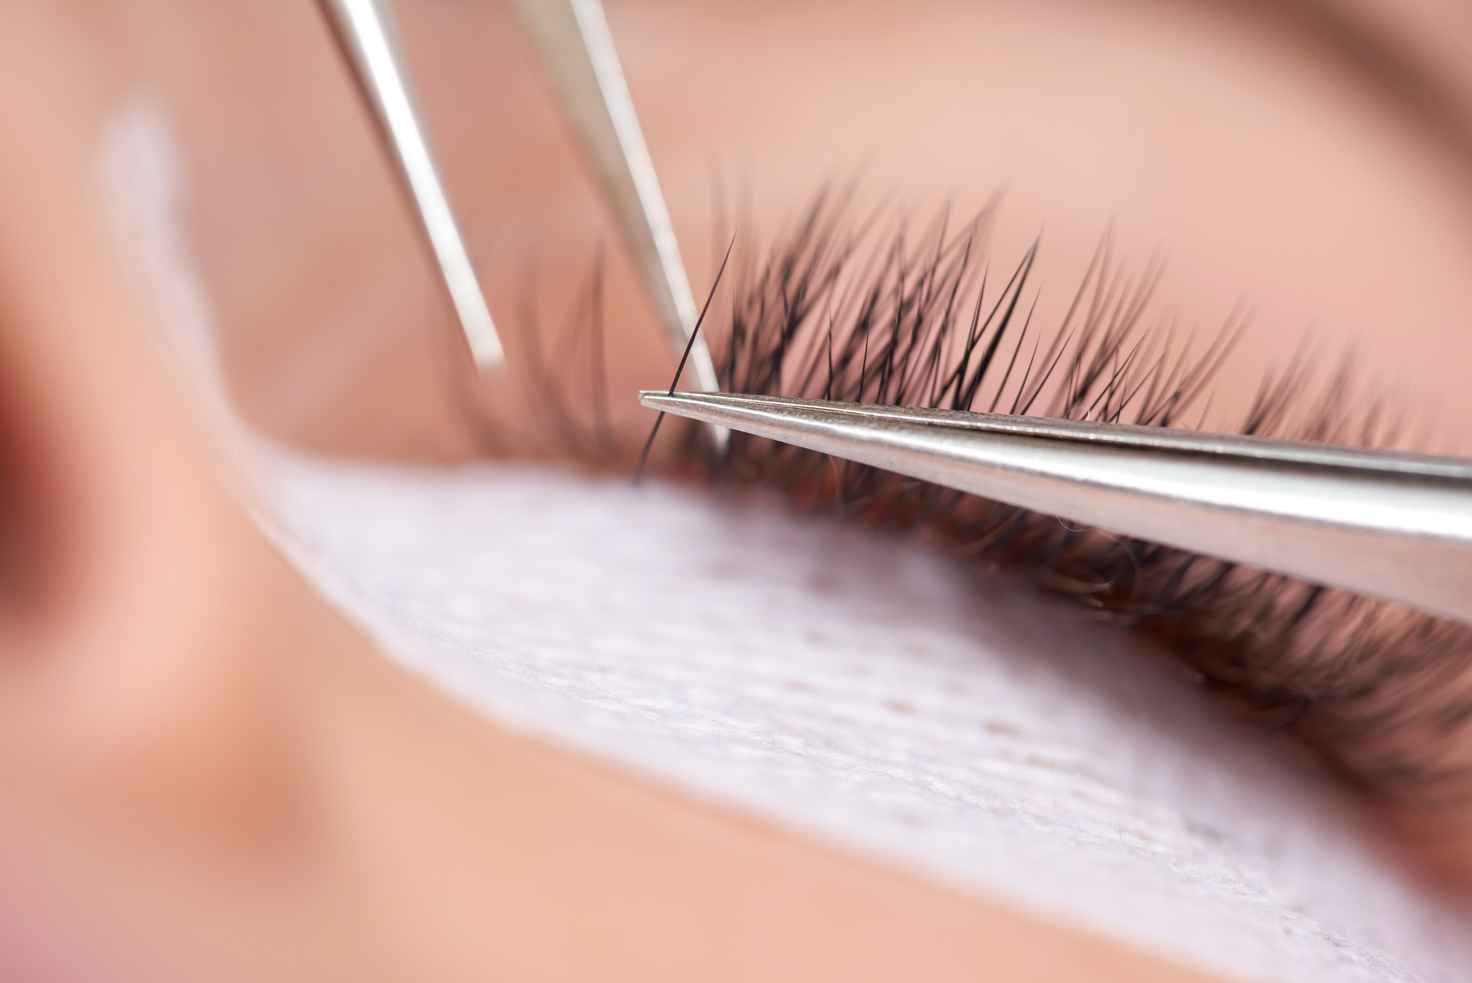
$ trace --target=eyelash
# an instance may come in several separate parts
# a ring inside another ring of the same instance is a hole
[[[721,487],[760,485],[780,489],[795,507],[877,527],[923,534],[972,564],[996,570],[1076,603],[1082,615],[1127,625],[1162,643],[1197,681],[1221,693],[1260,727],[1290,735],[1329,767],[1375,794],[1400,805],[1432,807],[1472,795],[1472,772],[1456,748],[1472,718],[1472,694],[1462,682],[1472,664],[1472,628],[1386,603],[1096,530],[770,441],[733,434],[727,451],[714,456],[693,426],[684,429],[674,470]],[[724,389],[728,391],[1114,421],[1154,426],[1201,426],[1212,381],[1251,318],[1248,310],[1235,310],[1203,346],[1151,312],[1164,265],[1157,260],[1134,278],[1119,269],[1106,233],[1063,321],[1046,333],[1034,325],[1036,244],[1025,253],[999,291],[990,282],[984,247],[990,207],[953,233],[946,213],[913,237],[904,220],[852,216],[848,193],[829,188],[760,256],[749,239],[739,241],[709,335]],[[1389,446],[1405,443],[1405,419],[1357,384],[1350,360],[1316,386],[1312,350],[1303,345],[1282,371],[1266,374],[1239,432],[1326,442]],[[629,458],[609,428],[606,395],[601,389],[601,248],[585,294],[556,344],[555,362],[564,368],[584,337],[593,378],[591,419],[583,422],[544,354],[534,303],[521,305],[528,350],[528,386],[551,440],[571,456],[606,465]]]

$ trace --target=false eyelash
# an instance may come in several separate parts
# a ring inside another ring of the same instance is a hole
[[[713,457],[695,428],[686,426],[675,470],[718,485],[776,487],[798,508],[928,537],[970,563],[1019,577],[1074,603],[1084,615],[1132,627],[1174,652],[1195,680],[1223,694],[1261,726],[1290,735],[1327,765],[1377,795],[1402,805],[1432,807],[1472,797],[1472,762],[1466,759],[1472,716],[1472,628],[1399,606],[1128,538],[736,432],[724,452]],[[1164,267],[1158,259],[1133,278],[1120,269],[1106,234],[1062,322],[1046,332],[1034,324],[1036,243],[998,285],[984,254],[991,206],[954,233],[945,212],[918,234],[876,214],[854,220],[849,194],[829,190],[761,255],[744,239],[708,334],[724,389],[736,392],[1101,420],[1153,426],[1199,427],[1206,416],[1211,384],[1251,318],[1239,308],[1206,341],[1151,312]],[[1310,349],[1303,345],[1284,369],[1265,375],[1239,432],[1326,442],[1396,447],[1406,441],[1405,417],[1357,384],[1351,362],[1317,385]],[[569,396],[538,355],[533,361],[540,398],[556,425],[550,435],[576,456],[608,461],[619,455],[606,426],[577,425]],[[585,306],[558,344],[569,351],[583,329],[596,338],[599,313]],[[585,298],[595,303],[601,280],[600,263]]]

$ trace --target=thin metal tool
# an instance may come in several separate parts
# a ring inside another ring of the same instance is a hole
[[[796,445],[1107,530],[1404,604],[1472,623],[1472,461],[1263,438],[1221,436],[1169,429],[748,395],[650,391],[639,394],[644,406]]]
[[[450,299],[477,367],[483,371],[502,365],[504,358],[502,346],[435,164],[401,48],[397,28],[388,0],[320,0],[372,109],[404,183],[413,200],[420,223],[432,249]]]
[[[531,38],[595,175],[674,354],[684,350],[696,326],[697,310],[669,216],[600,1],[596,0],[512,0]],[[708,392],[720,391],[713,361],[703,336],[696,339],[685,369],[686,385]]]

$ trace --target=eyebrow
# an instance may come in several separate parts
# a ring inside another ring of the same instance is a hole
[[[1243,16],[1277,34],[1280,38],[1292,39],[1320,54],[1404,119],[1413,122],[1423,139],[1463,166],[1472,170],[1472,94],[1435,66],[1436,59],[1413,39],[1412,29],[1387,30],[1396,17],[1392,12],[1376,19],[1342,0],[1197,0],[1198,5],[1231,16]]]

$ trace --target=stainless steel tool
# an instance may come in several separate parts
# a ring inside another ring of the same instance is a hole
[[[715,368],[704,338],[694,337],[697,310],[668,213],[599,0],[512,0],[592,169],[672,351],[677,357],[693,339],[685,369],[688,384],[704,391],[720,390]],[[501,345],[436,168],[388,0],[320,0],[373,110],[411,196],[476,362],[485,369],[503,361]],[[725,432],[713,430],[718,443]]]
[[[482,372],[500,365],[504,359],[502,346],[434,160],[401,47],[395,21],[387,0],[320,0],[375,116],[413,203],[474,360]]]
[[[784,442],[1122,534],[1254,566],[1472,622],[1472,461],[1263,438],[1223,436],[1159,428],[753,395],[652,391],[640,393],[647,407]]]
[[[692,338],[698,311],[659,184],[638,120],[600,0],[510,0],[522,20],[584,152],[661,325],[671,351],[678,356]],[[713,361],[703,338],[696,338],[685,367],[686,385],[711,393],[720,389]]]

